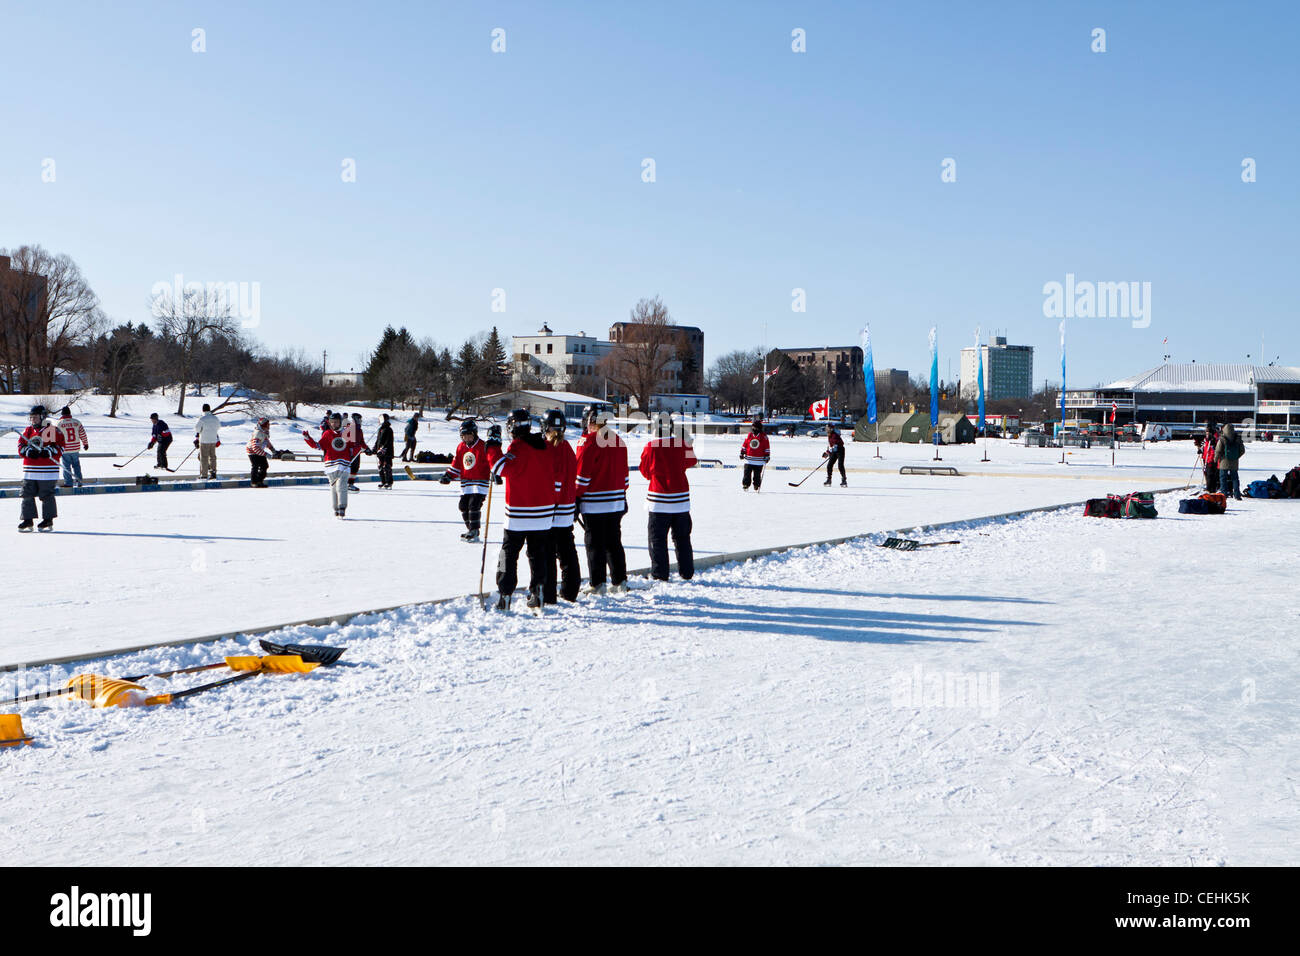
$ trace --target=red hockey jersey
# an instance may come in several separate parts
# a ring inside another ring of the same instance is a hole
[[[360,453],[361,447],[358,442],[347,440],[342,432],[326,429],[321,434],[319,441],[312,439],[309,433],[303,432],[304,439],[309,446],[321,450],[324,460],[324,468],[328,473],[341,467],[350,468],[351,461]]]
[[[578,511],[583,514],[594,513],[620,513],[626,510],[626,492],[629,482],[627,447],[620,437],[609,428],[585,435],[579,442],[576,454],[577,473],[576,478]]]
[[[575,452],[568,441],[562,440],[556,445],[551,447],[555,472],[555,481],[556,503],[552,527],[573,527],[576,509],[576,482],[577,464]]]
[[[551,527],[556,501],[554,460],[550,449],[546,446],[538,447],[526,439],[515,439],[501,458],[492,468],[492,473],[504,477],[506,529],[512,531],[528,531],[545,530]]]
[[[686,470],[697,464],[697,459],[691,446],[679,438],[655,438],[646,443],[642,451],[640,462],[640,472],[650,482],[646,498],[648,512],[681,513],[690,511],[689,488]]]
[[[22,432],[18,442],[18,450],[23,459],[23,480],[42,481],[57,481],[59,477],[59,466],[63,452],[63,441],[59,430],[51,425],[47,424],[39,428],[30,425]]]
[[[766,434],[751,433],[745,435],[742,450],[743,458],[746,464],[762,466],[768,463],[770,459],[769,441]]]
[[[460,479],[462,494],[475,494],[486,495],[491,474],[491,467],[494,462],[485,443],[480,438],[471,445],[460,442],[455,451],[453,461],[446,472],[453,480]]]

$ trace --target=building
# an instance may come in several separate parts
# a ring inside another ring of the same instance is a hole
[[[517,408],[525,408],[536,418],[542,417],[549,409],[558,408],[562,410],[572,426],[580,420],[583,408],[589,405],[602,406],[606,404],[600,399],[589,395],[560,391],[513,389],[506,391],[482,396],[473,400],[470,404],[478,414],[489,416],[499,415]]]
[[[1107,422],[1114,407],[1118,423],[1156,423],[1169,426],[1174,433],[1188,434],[1209,422],[1220,424],[1227,422],[1265,430],[1286,431],[1300,424],[1300,367],[1189,363],[1162,365],[1094,389],[1065,389],[1066,415],[1084,421]]]
[[[890,368],[884,369],[874,369],[875,389],[880,392],[906,390],[910,382],[909,371]]]
[[[363,373],[359,372],[350,371],[346,372],[324,372],[322,378],[322,383],[325,387],[340,388],[360,388],[363,384]]]
[[[1033,346],[1008,345],[1005,337],[995,336],[988,345],[961,349],[960,381],[962,398],[973,400],[978,398],[978,355],[984,363],[984,387],[986,400],[1011,399],[1027,399],[1033,396]]]
[[[595,391],[601,378],[595,367],[597,362],[613,348],[612,343],[600,340],[581,331],[576,335],[555,334],[545,323],[536,334],[512,337],[510,361],[511,383],[515,389],[524,388],[585,391]]]
[[[704,332],[698,327],[677,325],[673,328],[682,335],[684,348],[670,371],[676,373],[673,377],[676,386],[683,393],[697,394],[702,388],[704,368]],[[634,340],[638,323],[616,322],[609,328],[609,340],[611,344],[628,343]]]
[[[827,392],[833,406],[858,411],[866,408],[866,398],[864,364],[864,354],[861,347],[855,345],[841,347],[801,348],[781,348],[777,350],[789,358],[798,367],[801,374],[807,376]]]
[[[12,259],[7,256],[0,256],[0,362],[0,390],[8,393],[33,392],[40,388],[38,367],[33,367],[45,357],[47,348],[45,317],[48,293],[48,282],[45,276],[12,268]]]
[[[650,412],[667,411],[677,414],[684,414],[691,415],[712,413],[711,404],[708,395],[685,393],[656,393],[651,396],[650,405]]]

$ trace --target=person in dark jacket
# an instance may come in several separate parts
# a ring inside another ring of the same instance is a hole
[[[418,425],[421,418],[420,413],[417,411],[406,424],[404,434],[405,446],[400,460],[412,462],[416,461],[416,450]]]
[[[366,454],[373,454],[371,448],[365,443],[363,431],[362,417],[360,413],[351,413],[351,426],[354,431],[356,443],[360,445],[360,450],[352,460],[350,466],[349,491],[356,492],[360,490],[355,480],[360,468],[360,458],[362,451]]]
[[[379,488],[384,489],[391,489],[393,485],[393,478],[392,467],[394,456],[394,435],[388,414],[382,414],[379,428],[376,434],[373,446],[373,453],[377,457],[380,481]]]
[[[832,473],[834,466],[838,464],[841,481],[841,487],[847,487],[847,481],[844,464],[845,452],[844,443],[835,425],[828,422],[827,431],[828,448],[823,454],[823,458],[827,458],[826,469],[827,478],[824,486],[830,486],[832,482]]]
[[[1218,437],[1213,423],[1207,423],[1204,435],[1200,437],[1200,446],[1206,489],[1207,494],[1217,492],[1219,487],[1219,477],[1215,454]]]
[[[148,448],[157,447],[157,468],[168,469],[167,449],[172,442],[173,437],[166,423],[160,419],[157,413],[151,413],[150,418],[153,423],[151,437]]]
[[[1214,450],[1214,457],[1219,473],[1219,491],[1226,496],[1232,497],[1236,500],[1242,500],[1238,471],[1239,458],[1245,453],[1244,444],[1232,425],[1225,423]]]

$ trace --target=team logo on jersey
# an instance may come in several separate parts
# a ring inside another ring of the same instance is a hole
[[[331,445],[332,449],[336,451],[343,451],[346,447],[347,443],[340,437],[337,436],[332,440]]]
[[[757,451],[761,447],[761,443],[759,442],[757,438],[749,439],[749,447],[753,450]]]
[[[463,457],[463,465],[465,470],[473,469],[477,461],[475,453],[467,451]]]

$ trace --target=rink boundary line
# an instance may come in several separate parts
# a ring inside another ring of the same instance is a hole
[[[477,592],[335,614],[266,626],[233,630],[211,635],[156,642],[134,646],[18,663],[0,665],[0,673],[25,669],[109,658],[161,648],[203,644],[242,637],[252,638],[297,627],[344,627],[362,617],[411,608],[440,605],[477,597]],[[706,556],[695,560],[696,572],[730,563],[742,563],[761,557],[820,547],[832,546],[879,536],[891,536],[1008,520],[1028,515],[1080,507],[1085,501],[1074,501],[984,516],[878,531],[862,532],[837,538]],[[628,570],[628,577],[647,578],[651,569],[644,567]],[[1162,494],[1188,490],[1185,485],[1154,489],[1153,494]],[[670,570],[677,571],[677,563],[671,563]]]
[[[251,478],[226,479],[169,478],[160,476],[158,484],[142,485],[119,483],[93,483],[74,488],[59,486],[56,492],[58,496],[104,495],[111,494],[146,493],[252,488]],[[293,476],[269,477],[265,481],[268,487],[290,487],[328,484],[329,479],[323,475],[302,474]],[[0,484],[0,499],[21,497],[21,482]],[[353,479],[358,482],[374,483],[379,480],[378,473],[358,473]],[[412,480],[403,472],[399,474],[394,472],[394,480],[407,481]],[[417,474],[436,476],[441,472],[426,471]]]

